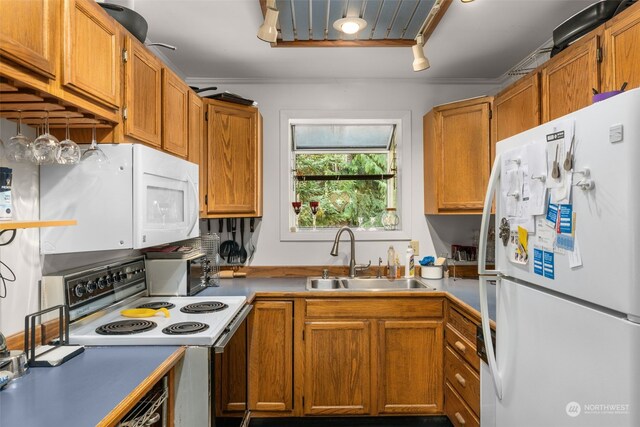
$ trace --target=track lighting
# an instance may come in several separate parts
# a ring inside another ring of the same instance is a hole
[[[278,18],[279,12],[276,8],[275,0],[267,1],[267,8],[265,17],[263,25],[259,29],[257,35],[258,38],[266,42],[273,43],[277,42],[277,30],[276,26]]]
[[[417,72],[417,71],[421,71],[429,68],[430,66],[428,59],[425,56],[423,49],[423,38],[422,33],[416,37],[416,44],[412,46],[413,56],[414,57],[413,64],[413,70]]]

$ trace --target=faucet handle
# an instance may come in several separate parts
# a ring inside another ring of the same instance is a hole
[[[355,266],[355,270],[358,271],[363,271],[368,269],[371,265],[371,261],[370,259],[367,265],[361,264],[356,264]]]
[[[328,279],[329,277],[329,269],[326,269],[326,268],[322,270],[322,278],[324,279]]]

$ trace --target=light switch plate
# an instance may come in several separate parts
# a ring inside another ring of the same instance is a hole
[[[618,124],[610,126],[609,133],[609,137],[610,143],[614,143],[621,142],[623,139],[623,125],[621,124]]]
[[[419,254],[419,241],[417,240],[411,240],[410,242],[410,246],[411,246],[414,252],[414,256],[418,256]]]

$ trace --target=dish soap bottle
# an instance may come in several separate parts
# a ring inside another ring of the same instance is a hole
[[[395,278],[396,274],[395,259],[396,258],[394,246],[390,245],[388,249],[387,266],[388,270],[387,271],[387,276],[391,278]]]
[[[405,259],[405,273],[404,277],[407,278],[413,278],[415,274],[414,257],[414,252],[413,248],[409,245],[406,252]]]

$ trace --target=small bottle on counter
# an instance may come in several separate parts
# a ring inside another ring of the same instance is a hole
[[[396,271],[395,278],[401,278],[401,273],[399,256],[396,253],[395,262],[395,269]]]
[[[394,248],[391,244],[388,249],[387,266],[387,276],[391,278],[395,278],[396,274],[395,257],[395,250]]]
[[[405,258],[405,273],[404,277],[407,278],[413,278],[415,274],[414,257],[414,251],[411,245],[409,245],[406,251]]]

